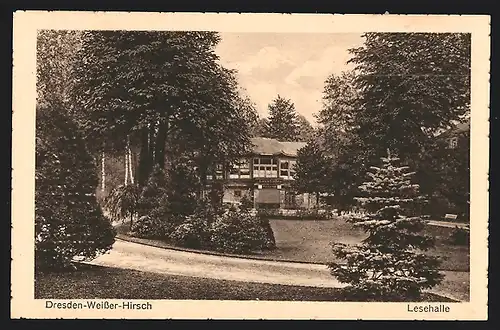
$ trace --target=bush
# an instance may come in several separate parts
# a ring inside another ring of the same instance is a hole
[[[245,195],[241,198],[240,203],[241,203],[240,208],[243,210],[248,210],[253,209],[254,205],[251,199],[246,195]]]
[[[168,205],[167,174],[158,166],[156,166],[151,173],[145,186],[143,187],[138,200],[138,210],[139,216],[152,215],[150,214],[154,209],[156,214],[153,216],[157,217],[167,213],[168,209]]]
[[[270,224],[269,219],[261,218],[260,219],[260,223],[266,234],[266,242],[264,247],[262,248],[268,250],[272,250],[276,248],[276,244],[275,240],[274,233]]]
[[[227,210],[227,207],[224,207],[224,205],[218,205],[212,202],[211,197],[204,197],[199,200],[193,216],[205,220],[209,225],[213,222]]]
[[[141,216],[131,227],[131,235],[136,237],[143,238],[156,238],[163,239],[168,236],[169,228],[165,226],[166,222],[161,219],[157,217],[147,216]]]
[[[274,235],[264,228],[263,223],[261,219],[246,212],[239,210],[228,210],[212,223],[210,229],[210,238],[211,246],[216,250],[233,253],[249,253],[254,251],[267,249],[273,245],[274,239]],[[268,236],[272,234],[272,239]]]
[[[167,180],[165,188],[167,192],[167,197],[169,212],[174,215],[187,216],[194,214],[197,206],[197,192],[200,188],[196,172],[193,168],[193,165],[184,157],[178,157],[170,167],[167,172]]]
[[[139,222],[130,227],[134,236],[142,237],[167,239],[177,226],[185,220],[185,214],[176,213],[174,209],[178,207],[176,199],[171,197],[171,192],[169,186],[169,176],[157,165],[153,170],[146,185],[142,190],[138,203],[138,212],[140,216]]]
[[[460,245],[464,246],[465,245],[469,245],[470,239],[470,230],[468,227],[462,228],[456,226],[451,233],[448,239],[450,243],[451,244],[456,245]]]
[[[170,234],[170,239],[175,245],[190,248],[200,248],[207,247],[210,241],[210,236],[208,223],[206,219],[202,219],[196,216],[190,216],[181,224]]]
[[[37,108],[37,113],[35,187],[35,267],[40,268],[64,268],[70,266],[74,256],[89,260],[111,249],[114,242],[115,232],[109,220],[105,218],[99,205],[95,193],[98,183],[97,172],[91,156],[88,152],[76,125],[66,114],[66,110],[58,108],[44,109]]]

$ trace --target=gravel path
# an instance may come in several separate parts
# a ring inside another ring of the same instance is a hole
[[[117,240],[110,252],[98,258],[90,263],[105,266],[168,274],[250,282],[319,287],[341,287],[345,286],[331,276],[327,267],[323,265],[301,264],[296,263],[259,260],[253,260],[201,254],[196,253],[163,249],[120,240]]]

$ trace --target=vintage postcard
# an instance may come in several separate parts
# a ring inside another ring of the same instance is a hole
[[[488,207],[490,16],[430,15],[380,15],[55,12],[22,11],[14,13],[13,65],[12,318],[249,319],[482,320],[488,319]]]

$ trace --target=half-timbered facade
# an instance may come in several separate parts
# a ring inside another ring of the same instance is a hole
[[[221,165],[215,172],[215,179],[224,180],[224,189],[223,202],[230,203],[240,202],[244,196],[251,200],[256,208],[286,208],[307,207],[311,205],[309,196],[305,194],[295,195],[291,189],[298,150],[305,146],[305,142],[282,142],[274,139],[264,138],[252,138],[253,148],[252,153],[235,164],[225,169]],[[214,178],[209,176],[210,180]]]

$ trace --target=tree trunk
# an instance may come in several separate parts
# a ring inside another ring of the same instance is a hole
[[[199,182],[200,182],[199,186],[197,199],[200,200],[200,199],[204,198],[205,191],[207,186],[207,178],[206,180],[207,173],[206,169],[200,166],[199,171],[198,169]]]
[[[127,153],[128,146],[127,146],[124,153],[125,157],[125,174],[124,185],[126,186],[128,183],[129,168],[128,167],[128,151]]]
[[[105,165],[105,154],[103,150],[102,154],[101,165],[101,190],[104,194],[106,185],[105,184],[106,180]]]
[[[149,147],[149,131],[147,127],[141,128],[141,135],[140,140],[141,138],[141,144],[139,158],[139,166],[137,176],[137,181],[140,186],[144,186],[146,183],[149,176],[150,171],[152,162],[151,161],[151,157]]]
[[[319,208],[319,201],[320,193],[318,192],[316,192],[316,208]]]
[[[205,192],[207,189],[208,182],[207,181],[208,170],[208,166],[206,161],[204,155],[199,155],[199,159],[198,163],[199,169],[198,167],[198,172],[200,183],[198,198],[199,199],[204,198],[205,196]]]
[[[132,151],[129,143],[128,150],[128,154],[129,168],[130,174],[129,172],[130,180],[131,184],[134,184],[133,164],[132,159]]]
[[[167,132],[168,126],[167,128],[167,123],[160,123],[159,125],[158,132],[156,137],[155,146],[155,164],[160,166],[160,168],[164,169],[165,167],[165,151]]]
[[[155,149],[156,124],[151,124],[149,127],[149,138],[148,136],[149,156],[151,161],[150,165],[151,167],[150,172],[154,165]]]

